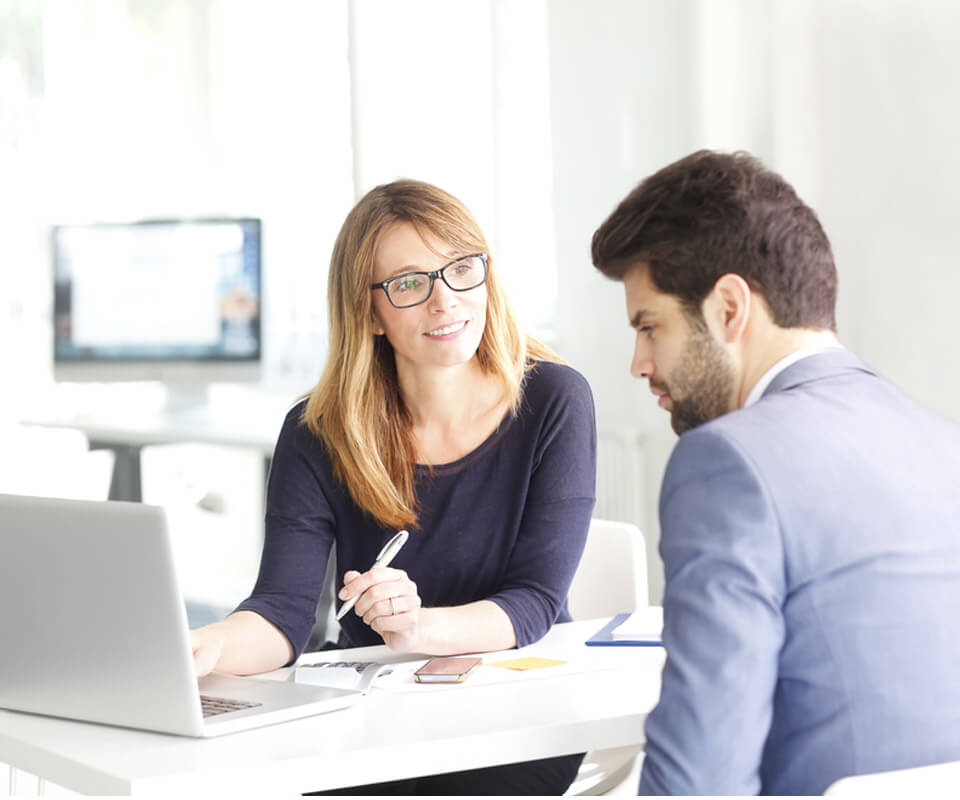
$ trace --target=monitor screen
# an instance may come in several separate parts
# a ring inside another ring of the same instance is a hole
[[[54,226],[52,233],[54,292],[54,367],[58,379],[99,380],[165,380],[164,367],[190,365],[213,369],[205,380],[217,380],[217,366],[257,366],[261,357],[261,224],[257,218],[158,220],[125,223],[106,223]]]

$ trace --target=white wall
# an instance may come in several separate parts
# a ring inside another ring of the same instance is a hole
[[[876,368],[922,402],[955,419],[960,419],[960,342],[956,325],[960,278],[957,250],[960,202],[960,6],[954,3],[909,0],[833,0],[820,3],[819,114],[821,217],[833,244],[840,273],[839,325],[841,337]]]
[[[602,277],[591,265],[590,244],[592,233],[640,178],[694,149],[698,125],[694,47],[695,3],[616,0],[588,4],[569,0],[552,0],[549,5],[552,127],[554,156],[554,209],[556,216],[559,287],[557,349],[586,375],[594,390],[600,423],[636,425],[642,432],[646,457],[646,486],[636,487],[644,497],[645,519],[637,520],[647,537],[651,601],[656,601],[662,592],[662,567],[655,550],[657,543],[656,500],[665,460],[675,439],[664,413],[655,404],[647,386],[628,375],[633,341],[627,322],[622,287]]]
[[[626,324],[621,286],[602,280],[590,266],[589,245],[591,234],[629,189],[651,172],[700,147],[750,150],[786,176],[819,214],[834,246],[840,279],[839,324],[841,339],[920,401],[960,420],[960,344],[953,325],[960,281],[955,252],[956,220],[960,214],[960,150],[956,145],[960,116],[960,6],[928,0],[599,0],[549,0],[551,97],[554,158],[554,190],[560,281],[558,348],[592,381],[600,420],[637,424],[647,445],[647,481],[642,488],[653,602],[662,592],[662,565],[656,553],[658,534],[656,506],[663,467],[675,438],[645,386],[627,376],[632,338]]]

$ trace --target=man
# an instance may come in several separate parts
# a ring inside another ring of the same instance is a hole
[[[661,551],[666,573],[664,642],[667,653],[660,702],[648,718],[641,793],[700,794],[817,794],[843,776],[960,759],[960,428],[920,408],[839,344],[835,332],[836,271],[827,238],[814,214],[786,182],[749,155],[701,151],[668,166],[642,182],[598,229],[593,238],[593,264],[606,275],[624,282],[628,317],[637,334],[632,374],[647,381],[680,436],[667,466],[660,496]]]

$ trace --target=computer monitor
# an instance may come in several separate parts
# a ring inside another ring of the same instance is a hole
[[[52,227],[54,298],[54,376],[57,381],[161,381],[168,385],[169,406],[195,404],[212,382],[258,381],[262,351],[261,222],[254,218],[212,218],[59,225]]]

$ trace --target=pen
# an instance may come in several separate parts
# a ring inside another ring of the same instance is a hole
[[[380,552],[370,568],[371,569],[388,566],[406,542],[409,534],[406,530],[401,530],[389,540]],[[355,604],[359,596],[359,594],[344,603],[337,614],[336,619],[338,621],[350,611]]]

